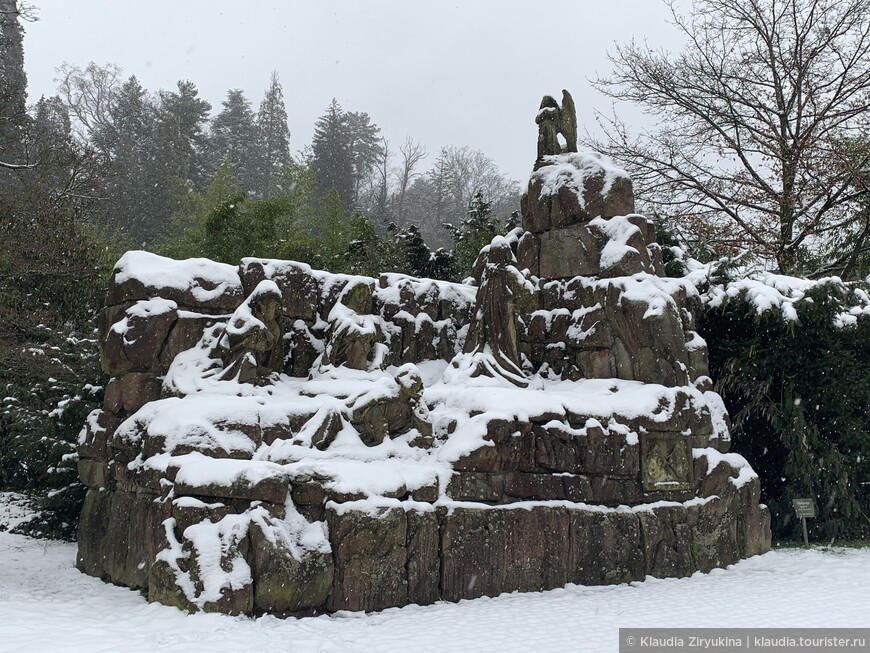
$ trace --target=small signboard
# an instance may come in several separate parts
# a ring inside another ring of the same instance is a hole
[[[795,498],[792,503],[796,513],[796,516],[801,519],[803,535],[805,546],[809,547],[808,540],[808,536],[806,522],[806,518],[815,518],[817,514],[816,504],[813,498]]]
[[[817,515],[816,505],[814,499],[810,498],[795,498],[792,503],[798,518],[815,518]]]

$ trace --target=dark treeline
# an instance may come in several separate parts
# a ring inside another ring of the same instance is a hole
[[[92,218],[128,244],[179,257],[206,256],[231,263],[246,255],[299,259],[333,271],[370,273],[389,270],[458,279],[467,274],[471,263],[461,247],[451,253],[462,240],[482,241],[472,230],[481,211],[486,211],[486,234],[500,230],[506,218],[518,207],[519,185],[502,174],[490,158],[467,147],[442,147],[429,170],[422,167],[429,154],[412,138],[393,148],[367,113],[345,110],[335,98],[316,122],[312,143],[293,156],[283,90],[277,73],[272,73],[267,90],[256,109],[241,89],[230,89],[220,107],[213,107],[199,96],[195,83],[180,80],[174,89],[150,93],[133,75],[125,79],[117,67],[90,64],[84,68],[63,64],[57,97],[46,100],[65,123],[69,138],[93,153],[98,166],[96,191],[100,199]]]

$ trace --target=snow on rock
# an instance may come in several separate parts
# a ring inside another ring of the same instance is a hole
[[[736,488],[740,488],[750,481],[759,477],[745,458],[739,454],[733,453],[722,453],[715,449],[709,448],[703,448],[693,449],[693,457],[696,459],[705,457],[708,463],[707,474],[711,474],[716,467],[723,462],[738,472],[737,476],[730,479],[730,481]]]
[[[189,293],[196,302],[208,304],[227,294],[232,294],[241,300],[242,288],[237,267],[212,261],[204,258],[194,258],[183,260],[176,260],[139,250],[134,250],[124,254],[116,264],[113,273],[114,284],[122,288],[132,282],[146,288],[162,290],[174,290],[183,293]]]
[[[606,197],[618,177],[630,180],[628,173],[618,167],[605,157],[595,152],[575,152],[543,156],[543,165],[531,175],[532,181],[541,181],[541,196],[556,196],[563,187],[576,195],[581,208],[585,208],[584,190],[587,184],[587,179],[594,177],[603,177],[602,195]]]
[[[589,225],[598,228],[607,239],[600,255],[600,265],[603,270],[616,266],[630,253],[640,254],[637,248],[628,244],[629,239],[640,235],[641,231],[639,227],[631,223],[626,216],[618,216],[605,220],[598,216],[590,221]]]

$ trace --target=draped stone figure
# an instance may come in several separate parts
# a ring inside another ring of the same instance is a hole
[[[572,96],[567,90],[563,90],[562,106],[550,95],[545,95],[541,102],[536,120],[539,127],[538,146],[538,159],[548,155],[553,155],[568,152],[577,152],[577,127],[576,108]],[[559,134],[565,141],[564,147],[559,141]]]

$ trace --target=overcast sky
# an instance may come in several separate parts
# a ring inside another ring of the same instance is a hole
[[[294,153],[310,142],[314,124],[334,96],[346,110],[367,112],[396,150],[407,135],[421,141],[432,154],[444,145],[468,145],[492,157],[505,173],[525,181],[536,153],[536,110],[543,94],[559,96],[563,87],[574,94],[580,126],[592,125],[592,108],[607,109],[610,102],[589,86],[588,79],[610,71],[605,52],[617,42],[646,38],[651,46],[669,46],[675,37],[666,6],[658,0],[549,0],[542,2],[511,0],[347,0],[342,2],[279,0],[36,0],[40,21],[26,25],[25,54],[31,102],[55,92],[56,69],[63,61],[83,66],[90,62],[119,64],[126,76],[135,74],[148,90],[171,89],[180,78],[195,82],[203,96],[218,110],[228,88],[242,88],[256,111],[272,70],[277,70],[284,89]]]

